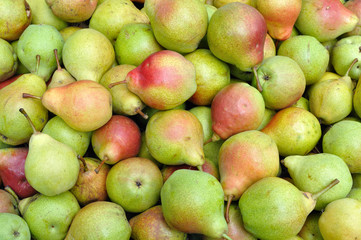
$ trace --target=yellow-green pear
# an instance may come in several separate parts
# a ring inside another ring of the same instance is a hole
[[[301,230],[298,234],[303,240],[323,240],[319,227],[318,222],[321,215],[321,212],[317,211],[313,211],[307,218],[306,221]]]
[[[0,38],[0,55],[2,56],[0,60],[0,82],[1,82],[13,76],[17,69],[18,64],[16,52],[14,50],[12,45],[8,42],[7,41]]]

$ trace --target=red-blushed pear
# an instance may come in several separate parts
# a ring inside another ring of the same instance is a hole
[[[302,6],[301,11],[299,15],[295,24],[296,28],[304,35],[309,35],[315,37],[318,41],[323,42],[334,39],[345,33],[353,30],[356,26],[359,20],[357,16],[351,11],[344,6],[340,1],[332,0],[302,0]]]
[[[356,27],[351,31],[346,33],[346,36],[359,35],[361,35],[361,1],[359,0],[349,0],[343,5],[354,13],[356,14],[356,15],[359,19],[359,21]]]
[[[265,19],[267,26],[268,34],[273,38],[279,40],[284,40],[288,39],[291,35],[293,27],[301,10],[302,0],[256,0],[256,6],[257,10],[262,14]]]
[[[250,71],[256,65],[262,62],[263,58],[263,52],[265,39],[267,32],[266,22],[260,12],[255,9],[255,8],[243,3],[237,2],[232,2],[221,7],[213,14],[208,26],[207,37],[209,48],[216,57],[226,62],[234,65],[242,71]]]
[[[1,189],[0,190],[0,213],[9,213],[19,215],[19,211],[18,207],[19,201],[18,196],[13,192],[11,188],[7,187],[5,187],[5,190]]]
[[[106,178],[110,169],[109,165],[103,165],[97,174],[94,170],[100,165],[100,160],[94,158],[88,157],[84,158],[78,155],[78,159],[83,163],[80,166],[80,170],[77,182],[74,186],[70,191],[76,198],[81,206],[84,206],[92,202],[99,201],[104,201],[108,199],[106,188]]]
[[[137,240],[162,239],[183,240],[187,238],[187,234],[169,227],[164,218],[161,205],[157,205],[133,217],[128,221],[132,229],[132,233],[131,235],[132,239]]]
[[[23,198],[29,197],[35,194],[36,190],[30,185],[25,176],[25,172],[24,167],[26,158],[28,154],[28,147],[20,147],[18,148],[10,148],[0,149],[0,176],[3,182],[4,186],[9,186],[15,192],[18,197]]]
[[[225,139],[237,133],[248,130],[254,130],[258,128],[262,121],[265,110],[265,103],[260,92],[255,88],[246,83],[240,82],[228,85],[218,92],[214,98],[211,106],[212,128],[215,133],[212,138],[214,140],[220,139]]]
[[[183,103],[191,97],[195,93],[197,88],[196,79],[196,71],[194,65],[182,55],[176,52],[168,50],[162,50],[151,55],[143,61],[141,65],[129,72],[126,77],[124,82],[119,82],[111,84],[110,87],[126,82],[129,90],[139,96],[142,101],[148,106],[160,110],[165,110],[173,108]]]
[[[139,128],[135,122],[131,119],[125,116],[119,115],[113,115],[109,121],[105,125],[93,132],[91,141],[93,149],[95,153],[102,161],[100,165],[94,171],[99,172],[103,164],[105,163],[113,165],[121,160],[132,157],[135,157],[139,152],[140,147],[141,143],[141,133]]]
[[[222,145],[219,154],[219,164],[220,180],[225,196],[225,200],[228,202],[226,210],[226,219],[229,223],[229,208],[232,201],[237,201],[248,187],[257,181],[265,177],[277,176],[279,169],[279,155],[277,146],[273,139],[266,134],[256,130],[250,130],[239,133],[228,138]]]

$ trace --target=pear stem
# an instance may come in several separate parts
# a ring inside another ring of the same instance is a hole
[[[19,110],[25,117],[28,121],[33,131],[33,133],[37,133],[38,132],[35,127],[32,121],[26,112],[23,108],[20,108]]]
[[[222,238],[226,239],[227,240],[232,240],[232,238],[230,238],[227,234],[223,233],[225,234],[222,234]]]
[[[42,97],[37,96],[27,93],[23,93],[22,96],[24,98],[31,98],[35,99],[42,100]]]
[[[228,196],[227,199],[227,203],[225,215],[226,222],[228,223],[230,222],[229,215],[229,210],[232,200],[234,196],[232,194]]]
[[[35,71],[36,75],[40,75],[38,73],[40,67],[40,63],[41,57],[40,55],[36,55],[36,67]]]
[[[3,189],[13,196],[17,203],[18,205],[19,203],[19,199],[17,195],[13,190],[11,187],[7,186]]]
[[[255,77],[256,79],[257,84],[257,88],[259,91],[260,92],[264,91],[263,90],[261,85],[259,79],[257,71],[258,66],[254,66],[252,69]]]
[[[88,168],[84,158],[82,156],[78,155],[77,154],[77,158],[82,162],[84,168],[84,172],[87,172],[88,170]]]
[[[358,58],[355,58],[352,62],[345,75],[346,76],[348,76],[350,71],[354,65],[358,62]]]
[[[142,112],[142,111],[139,107],[136,109],[136,113],[137,113],[143,117],[144,119],[148,119],[148,115]]]
[[[213,133],[212,137],[206,141],[205,141],[203,145],[205,145],[211,142],[215,142],[221,139],[219,135],[215,133]]]
[[[57,70],[62,70],[62,68],[61,68],[58,56],[58,50],[56,49],[54,49],[54,53],[57,65]]]
[[[198,170],[203,172],[203,170],[202,165],[198,165],[197,168]]]
[[[126,80],[122,80],[124,81],[120,81],[109,84],[108,87],[111,88],[117,85],[124,84],[126,83]]]
[[[105,161],[107,161],[109,158],[106,156],[105,156],[99,165],[94,171],[98,174],[102,166],[104,165]]]
[[[324,193],[333,187],[340,182],[338,179],[334,179],[332,182],[323,189],[320,191],[314,194],[312,194],[312,199],[317,200],[317,198],[321,196]]]

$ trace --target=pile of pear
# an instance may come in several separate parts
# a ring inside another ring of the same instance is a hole
[[[276,240],[326,240],[361,239],[361,80],[361,0],[172,0],[0,0],[0,239],[73,240],[90,239],[103,240],[231,240],[247,239]]]

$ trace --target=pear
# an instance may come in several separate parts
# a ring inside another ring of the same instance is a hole
[[[286,56],[290,57],[298,63],[304,74],[306,80],[306,84],[309,85],[314,83],[318,81],[326,71],[329,62],[330,54],[322,44],[314,37],[306,35],[299,35],[288,39],[282,42],[278,50],[277,55]]]
[[[289,57],[283,56],[276,56],[265,59],[255,72],[255,77],[253,78],[252,85],[260,91],[264,99],[266,108],[273,109],[282,109],[292,105],[302,97],[306,87],[306,80],[302,70],[296,61]]]
[[[64,41],[59,31],[53,26],[44,24],[40,25],[31,24],[23,33],[20,37],[18,43],[18,49],[17,51],[18,57],[22,64],[31,72],[35,72],[46,81],[48,81],[53,73],[57,66],[55,57],[53,52],[56,48],[59,54],[58,56],[60,60],[63,56],[61,55],[64,43]],[[37,67],[37,55],[40,56],[40,63],[39,67]]]
[[[162,164],[155,159],[154,158],[150,153],[148,148],[146,144],[145,134],[144,130],[141,134],[141,140],[142,140],[139,152],[137,156],[139,157],[146,158],[153,161],[158,167],[160,167],[164,164]]]
[[[352,188],[348,195],[346,196],[349,198],[355,199],[361,201],[361,188]]]
[[[327,125],[332,124],[341,120],[348,116],[351,112],[353,108],[353,89],[354,87],[351,78],[347,75],[349,75],[349,71],[357,61],[357,57],[352,63],[346,75],[337,79],[332,79],[318,82],[312,85],[310,89],[308,94],[310,111],[319,119],[321,123]]]
[[[348,1],[343,5],[348,9],[352,11],[352,12],[356,14],[356,15],[359,19],[359,21],[356,27],[351,31],[346,33],[346,36],[359,35],[361,35],[361,10],[360,12],[361,6],[361,1],[357,0],[350,0],[352,1]]]
[[[256,0],[256,6],[257,10],[264,16],[267,26],[268,32],[272,38],[279,40],[284,40],[288,39],[291,35],[293,27],[298,17],[301,10],[302,4],[302,0],[291,0],[293,1],[287,0]]]
[[[346,197],[352,187],[352,176],[345,162],[339,157],[335,155],[326,153],[320,153],[304,156],[295,155],[286,157],[283,161],[283,163],[287,168],[290,175],[293,180],[295,186],[301,190],[306,192],[315,193],[319,191],[331,181],[336,178],[340,181],[339,184],[328,191],[318,198],[315,208],[317,210],[321,210],[325,208],[327,204],[335,200]]]
[[[317,118],[313,114],[306,110],[301,108],[295,107],[289,107],[279,111],[273,116],[271,120],[261,131],[271,136],[276,143],[281,156],[298,155],[305,155],[311,151],[316,145],[320,139],[322,134],[321,130],[321,126]]]
[[[58,116],[55,116],[49,120],[43,128],[42,132],[47,134],[56,140],[65,144],[69,146],[74,149],[76,153],[82,156],[86,153],[90,144],[92,132],[83,132],[75,130],[69,126]]]
[[[196,77],[197,89],[195,93],[190,97],[189,101],[196,105],[210,105],[214,97],[219,91],[230,83],[230,70],[228,65],[214,56],[210,50],[206,49],[198,49],[193,52],[186,55],[185,56],[186,59],[192,62],[195,67],[196,73]]]
[[[297,102],[292,105],[292,107],[299,107],[304,109],[308,111],[310,110],[309,107],[309,100],[307,98],[303,97],[301,97]]]
[[[229,217],[228,215],[231,202],[238,200],[246,189],[255,182],[265,177],[277,176],[279,169],[279,156],[277,146],[273,139],[266,134],[256,130],[249,130],[234,135],[230,137],[223,143],[219,153],[219,164],[220,180],[225,196],[225,200],[228,202],[226,212],[226,220],[229,221]]]
[[[113,46],[109,40],[100,32],[93,29],[86,28],[74,32],[67,40],[64,45],[63,52],[63,63],[68,72],[77,80],[92,80],[98,82],[102,76],[112,65],[115,60],[115,54]]]
[[[91,17],[97,6],[97,0],[74,0],[70,1],[54,0],[46,0],[47,5],[49,6],[54,15],[65,21],[70,23],[81,22],[88,20]]]
[[[24,74],[15,81],[0,90],[0,141],[10,145],[19,145],[28,142],[32,133],[32,129],[26,120],[17,110],[21,107],[26,108],[30,117],[33,121],[36,129],[40,131],[44,126],[48,119],[48,110],[38,101],[31,100],[22,98],[22,93],[25,92],[36,95],[42,95],[46,89],[46,85],[43,79],[34,74]]]
[[[4,81],[4,80],[8,79],[15,74],[18,65],[17,56],[11,44],[4,40],[0,38],[0,54],[2,57],[0,61],[0,67],[1,65],[0,72],[0,82]]]
[[[0,238],[3,239],[7,239],[26,240],[30,240],[31,238],[31,234],[28,225],[25,220],[21,217],[17,215],[9,213],[0,213],[0,224],[2,227],[0,230]]]
[[[56,140],[44,133],[42,133],[36,130],[30,118],[22,107],[19,111],[24,115],[33,129],[33,133],[29,142],[29,151],[25,163],[25,174],[26,178],[32,187],[39,192],[47,196],[53,196],[64,192],[70,189],[75,185],[79,172],[79,164],[76,152],[71,147]]]
[[[31,23],[34,24],[45,24],[53,26],[59,31],[67,27],[68,23],[54,15],[49,6],[47,5],[46,0],[26,0],[30,7],[32,15],[32,18]]]
[[[361,141],[361,123],[357,121],[349,120],[341,120],[333,125],[324,135],[322,141],[322,148],[324,153],[334,154],[340,157],[344,160],[348,167],[351,173],[361,173],[361,168],[360,157],[361,149],[360,145]]]
[[[11,42],[11,44],[16,55],[17,59],[17,66],[15,74],[15,78],[16,76],[19,77],[23,74],[31,72],[20,62],[20,61],[17,56],[18,42],[18,40]]]
[[[173,228],[185,233],[198,233],[209,237],[230,239],[227,235],[228,227],[224,217],[224,194],[221,185],[217,179],[209,174],[199,171],[181,169],[174,172],[164,184],[161,190],[161,198],[163,215],[168,225]],[[187,215],[187,219],[183,217]],[[191,218],[191,222],[187,220]]]
[[[304,35],[309,35],[314,37],[318,39],[318,41],[323,42],[334,39],[338,37],[344,33],[348,32],[354,29],[358,22],[358,17],[351,11],[344,6],[340,1],[318,0],[307,0],[302,2],[302,6],[301,11],[296,21],[295,25],[300,32]]]
[[[60,29],[60,32],[63,37],[64,41],[65,41],[75,32],[82,29],[82,27],[74,26],[69,26],[65,28],[64,27],[61,31]]]
[[[142,12],[129,0],[109,0],[98,6],[94,12],[89,22],[89,27],[103,33],[113,44],[118,36],[120,31],[126,24],[133,23],[150,23],[147,15]]]
[[[204,164],[203,139],[203,131],[202,126],[198,119],[193,114],[186,110],[174,109],[175,110],[160,111],[154,114],[149,120],[145,131],[146,143],[150,153],[158,161],[167,165],[179,165],[184,163],[193,166],[199,167]]]
[[[197,106],[190,109],[189,108],[189,112],[190,112],[196,116],[200,122],[202,126],[203,132],[203,140],[204,142],[211,138],[213,134],[212,126],[211,109],[209,106]]]
[[[167,0],[162,1],[154,0],[147,0],[144,4],[145,11],[149,18],[156,39],[164,48],[181,53],[189,53],[197,49],[200,42],[205,35],[207,30],[208,19],[208,15],[203,3],[198,0],[177,0],[173,1]]]
[[[270,35],[268,34],[267,34],[265,39],[264,52],[264,60],[268,58],[272,57],[276,55],[276,46],[274,41]]]
[[[120,31],[117,37],[114,45],[117,62],[120,64],[126,64],[138,66],[150,55],[156,52],[160,51],[164,49],[156,40],[151,27],[150,24],[142,23],[130,23],[123,26]]]
[[[234,2],[239,2],[250,5],[250,6],[255,7],[256,7],[256,4],[257,0],[214,0],[213,3],[213,5],[218,8],[219,8],[229,3]]]
[[[54,52],[57,64],[57,71],[56,69],[52,76],[51,81],[48,85],[48,89],[51,88],[67,85],[68,84],[76,81],[69,73],[66,69],[61,68],[59,61],[58,52],[57,54],[57,49],[55,49]]]
[[[244,224],[246,230],[258,238],[270,240],[288,239],[298,234],[305,222],[307,217],[313,210],[318,197],[338,183],[337,178],[333,181],[325,188],[319,192],[313,195],[309,193],[301,191],[288,181],[278,177],[265,177],[253,184],[244,192],[239,201],[239,206]]]
[[[137,240],[162,239],[185,240],[187,236],[187,234],[176,230],[169,227],[165,221],[163,214],[161,205],[157,205],[133,217],[129,221],[129,223],[132,228],[132,236],[131,234],[132,239]]]
[[[73,220],[66,236],[65,240],[81,239],[96,240],[118,239],[121,240],[129,240],[131,235],[131,228],[128,222],[124,211],[122,207],[116,203],[105,201],[98,201],[89,204],[82,208],[75,216]]]
[[[265,110],[263,118],[261,123],[257,129],[255,130],[261,130],[271,121],[272,117],[276,114],[276,110],[272,110],[272,109],[265,108]]]
[[[17,196],[12,190],[11,188],[7,187],[5,187],[5,190],[1,189],[0,190],[0,213],[8,213],[16,215],[20,215],[19,214],[18,206],[19,200]]]
[[[345,198],[336,200],[329,204],[324,211],[319,219],[319,222],[318,222],[321,234],[325,240],[350,239],[359,239],[361,236],[361,225],[360,221],[361,215],[361,202],[357,200],[349,198]]]
[[[323,240],[318,224],[319,219],[321,215],[321,212],[316,211],[312,211],[308,216],[303,226],[298,235],[299,236],[303,238],[301,239],[308,240]]]
[[[37,194],[31,197],[21,200],[19,204],[20,211],[24,219],[28,225],[32,235],[35,239],[42,240],[50,239],[57,240],[63,240],[75,215],[80,209],[80,207],[74,195],[68,191],[55,196],[46,196],[41,194]]]
[[[28,27],[31,22],[32,16],[32,12],[28,3],[24,0],[2,0],[0,3],[0,38],[9,41],[17,40],[26,28]]]

